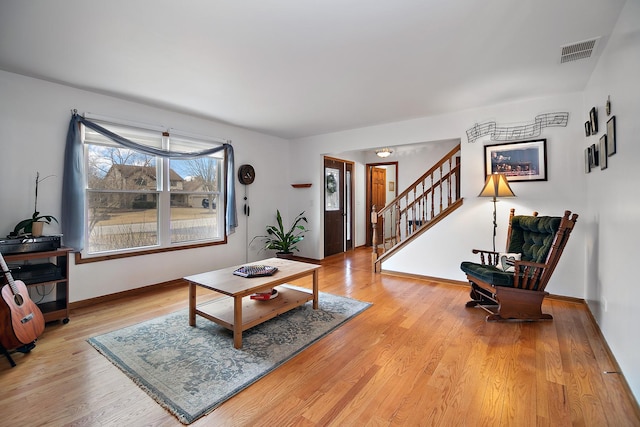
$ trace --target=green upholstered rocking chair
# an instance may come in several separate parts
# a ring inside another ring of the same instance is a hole
[[[566,210],[563,217],[539,217],[536,212],[531,216],[514,216],[515,209],[511,208],[506,252],[512,256],[492,251],[473,249],[474,254],[480,254],[480,263],[462,262],[461,267],[471,285],[471,301],[467,302],[466,307],[481,307],[491,314],[487,315],[486,321],[516,320],[531,321],[552,319],[552,315],[542,313],[542,302],[547,293],[545,288],[561,256],[578,216]]]

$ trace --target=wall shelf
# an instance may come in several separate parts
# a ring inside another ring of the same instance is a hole
[[[293,188],[308,188],[312,186],[312,184],[310,183],[301,183],[299,184],[291,184]]]

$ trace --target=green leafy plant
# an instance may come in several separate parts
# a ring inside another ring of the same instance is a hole
[[[291,253],[299,250],[296,245],[304,239],[304,234],[309,231],[302,223],[309,223],[304,215],[304,211],[296,216],[290,228],[285,231],[281,215],[277,209],[276,220],[278,225],[268,225],[266,228],[267,235],[257,236],[251,241],[261,237],[265,243],[263,249],[275,250],[282,253]]]
[[[31,233],[32,231],[32,227],[34,222],[45,222],[49,225],[53,220],[57,223],[59,222],[54,216],[50,215],[40,215],[40,213],[37,209],[38,191],[39,183],[54,175],[49,175],[41,180],[39,177],[39,171],[36,175],[35,186],[35,195],[34,212],[31,218],[26,219],[21,221],[16,225],[12,234],[15,235]]]

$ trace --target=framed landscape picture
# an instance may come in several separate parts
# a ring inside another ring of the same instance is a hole
[[[509,181],[547,181],[546,139],[538,139],[529,141],[515,142],[485,146],[485,177],[494,173],[504,173]]]

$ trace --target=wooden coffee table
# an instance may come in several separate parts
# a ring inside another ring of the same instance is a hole
[[[272,276],[249,278],[240,277],[232,274],[240,265],[204,273],[183,277],[189,284],[189,326],[196,326],[196,314],[216,323],[232,331],[234,339],[234,347],[238,349],[242,348],[242,332],[248,329],[312,300],[314,309],[318,309],[318,273],[319,265],[277,258],[272,258],[241,265],[259,264],[278,267],[278,271]],[[211,301],[196,305],[196,286],[208,289],[226,295]],[[313,283],[312,290],[296,289],[286,286],[278,286],[293,280],[312,275]],[[279,294],[274,300],[265,301],[252,300],[248,297],[254,293],[268,290],[276,286]]]

